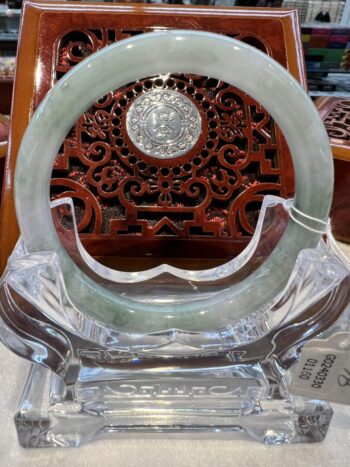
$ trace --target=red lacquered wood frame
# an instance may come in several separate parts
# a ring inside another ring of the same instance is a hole
[[[86,248],[95,256],[134,257],[152,257],[161,256],[224,259],[240,252],[250,241],[262,196],[268,192],[288,197],[293,193],[294,180],[290,156],[284,139],[265,110],[241,91],[205,77],[176,75],[160,81],[160,77],[153,77],[112,92],[81,117],[73,131],[68,135],[57,158],[53,174],[52,197],[72,195],[77,203],[80,234]],[[1,265],[3,269],[18,237],[13,198],[13,178],[16,156],[22,136],[33,112],[55,81],[87,55],[115,41],[138,33],[167,28],[206,30],[225,34],[255,45],[284,65],[305,88],[305,76],[297,13],[289,10],[193,7],[158,5],[129,5],[47,2],[26,2],[24,6],[16,71],[9,156],[7,162],[1,213]],[[201,142],[187,155],[169,163],[155,163],[138,151],[126,136],[123,109],[129,106],[135,96],[157,86],[165,88],[173,86],[192,100],[204,118],[205,124]],[[114,153],[106,166],[92,169],[87,162],[92,146],[107,140],[107,151]],[[120,190],[119,186],[125,186],[128,177],[137,179],[146,195],[143,199]],[[199,185],[197,200],[177,188],[189,182],[189,177]],[[97,117],[101,109],[106,120]]]
[[[7,153],[8,147],[8,141],[10,121],[6,116],[2,115],[0,115],[0,185],[1,187],[3,183],[3,179],[5,164],[5,158]],[[1,200],[1,194],[0,196],[0,202]]]

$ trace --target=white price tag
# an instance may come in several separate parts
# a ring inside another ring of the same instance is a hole
[[[292,394],[313,398],[347,404],[350,404],[350,332],[339,332],[324,340],[316,339],[309,341],[302,349],[301,356],[296,368],[290,390]]]

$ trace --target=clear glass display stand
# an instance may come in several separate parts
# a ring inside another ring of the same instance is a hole
[[[288,374],[298,361],[303,344],[316,337],[320,338],[348,328],[350,287],[349,265],[338,250],[330,232],[326,232],[317,248],[301,250],[284,290],[269,303],[249,316],[234,318],[214,329],[197,331],[176,328],[140,334],[108,326],[86,315],[74,305],[74,297],[68,296],[57,255],[51,252],[29,254],[20,239],[0,283],[0,339],[11,350],[33,362],[14,419],[22,447],[73,446],[120,433],[207,432],[242,432],[262,442],[270,444],[321,441],[326,435],[332,416],[332,410],[328,402],[301,398],[289,392]],[[165,265],[146,271],[125,272],[112,270],[98,263],[84,250],[77,234],[71,201],[65,199],[53,203],[52,212],[62,242],[76,263],[94,280],[135,302],[155,303],[160,300],[164,302],[189,303],[223,293],[259,267],[275,248],[290,221],[290,202],[268,195],[264,201],[255,234],[247,249],[239,256],[225,264],[203,271],[187,271]]]

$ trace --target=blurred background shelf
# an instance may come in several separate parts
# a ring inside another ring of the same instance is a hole
[[[18,40],[18,33],[12,33],[0,32],[0,42],[17,42]]]

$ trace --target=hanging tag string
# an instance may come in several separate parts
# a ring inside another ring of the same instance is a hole
[[[316,218],[304,213],[298,209],[293,205],[291,204],[289,213],[292,220],[306,229],[319,234],[324,234],[328,232],[330,228],[330,219],[326,222]]]

